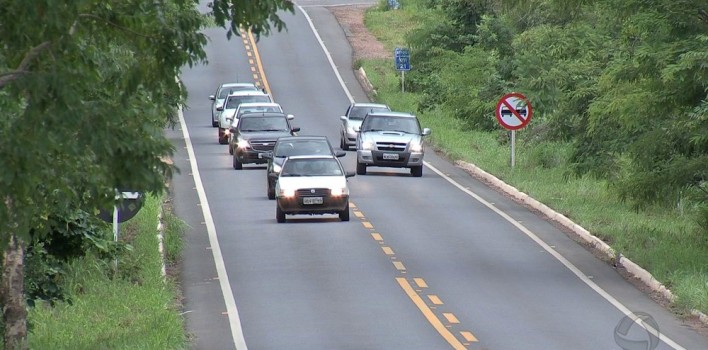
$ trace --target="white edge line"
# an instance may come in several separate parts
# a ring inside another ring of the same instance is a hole
[[[319,43],[325,54],[327,58],[332,69],[349,100],[351,104],[355,100],[346,86],[330,54],[320,36],[307,12],[299,5],[297,7],[303,14],[308,22],[310,27]]]
[[[660,339],[668,345],[677,350],[686,350],[681,346],[666,336],[652,329],[647,329],[648,326],[641,322],[636,322],[638,318],[634,313],[589,278],[568,260],[537,236],[530,230],[507,214],[488,202],[478,195],[455,181],[426,161],[423,161],[425,165],[447,181],[493,211],[513,225],[529,237],[560,262],[583,282],[627,316],[631,318],[638,324],[655,334],[658,333]]]
[[[182,109],[178,108],[178,114],[191,165],[192,174],[199,197],[211,248],[227,312],[233,340],[236,349],[243,350],[247,350],[247,346],[245,340],[237,307],[228,277],[225,265],[219,244],[215,226],[206,195],[200,176],[196,159]]]

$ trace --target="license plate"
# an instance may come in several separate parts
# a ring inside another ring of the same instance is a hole
[[[321,197],[304,197],[303,200],[303,204],[306,205],[310,205],[323,204],[323,198]]]
[[[398,160],[399,158],[399,154],[383,153],[383,159],[386,160]]]

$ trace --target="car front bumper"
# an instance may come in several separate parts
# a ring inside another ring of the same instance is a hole
[[[367,150],[357,150],[357,162],[360,163],[373,166],[392,167],[397,167],[401,168],[419,166],[423,165],[424,152],[399,152],[389,151]],[[398,159],[389,159],[391,155],[397,155]]]
[[[234,154],[241,163],[248,163],[263,164],[267,163],[268,159],[259,157],[263,152],[250,149],[243,149],[237,147]]]
[[[322,204],[304,204],[304,197],[300,196],[288,197],[277,197],[277,204],[284,213],[289,214],[336,214],[346,209],[348,204],[349,196],[347,195],[343,195],[341,196],[322,196],[323,202]]]

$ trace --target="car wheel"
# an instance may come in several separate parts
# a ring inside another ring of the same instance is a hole
[[[234,154],[232,158],[233,158],[233,168],[236,170],[240,170],[243,168],[243,164],[239,161],[236,154]]]
[[[350,213],[349,208],[349,204],[347,201],[347,204],[344,210],[340,212],[339,213],[339,217],[341,221],[345,221],[345,222],[350,220]]]
[[[231,144],[229,144],[229,154],[232,155],[234,154],[234,152],[233,148]]]
[[[220,129],[218,133],[218,138],[219,144],[227,144],[228,142],[228,136],[224,133]]]
[[[286,221],[286,217],[285,214],[277,204],[276,205],[276,221],[279,223],[283,223]]]
[[[340,139],[340,147],[341,149],[346,151],[349,150],[349,147],[347,142],[345,138],[342,136]]]
[[[367,170],[366,169],[366,164],[362,163],[357,163],[356,171],[357,175],[366,175]]]
[[[423,170],[423,166],[422,165],[420,166],[415,166],[410,168],[411,174],[414,177],[422,177]]]
[[[267,181],[267,196],[269,200],[274,200],[275,198],[275,189],[273,185],[272,185],[270,181]]]
[[[214,121],[213,116],[212,119],[212,123],[211,121],[212,127],[217,127],[219,126],[219,122],[218,121]]]

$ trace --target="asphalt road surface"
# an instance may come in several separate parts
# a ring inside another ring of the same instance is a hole
[[[282,14],[289,30],[261,38],[254,51],[246,37],[227,40],[223,29],[206,29],[210,42],[207,48],[209,63],[184,70],[182,77],[189,94],[181,127],[166,131],[176,146],[175,162],[180,169],[172,184],[172,199],[177,214],[189,225],[185,238],[182,272],[186,325],[193,336],[194,349],[542,349],[708,349],[708,341],[625,281],[612,267],[598,260],[550,224],[477,181],[428,150],[423,178],[413,178],[405,169],[369,168],[369,175],[350,178],[352,221],[340,222],[336,216],[289,216],[286,224],[275,223],[275,202],[266,198],[265,166],[247,165],[240,171],[233,170],[227,147],[217,143],[217,130],[210,125],[211,101],[207,100],[220,82],[263,79],[274,98],[291,115],[303,135],[325,135],[338,146],[339,119],[350,102],[367,100],[351,71],[351,52],[340,26],[325,7],[336,2],[304,0],[294,14]],[[624,320],[630,310],[642,316],[650,331]],[[342,159],[347,170],[355,170],[356,153],[351,151]]]

